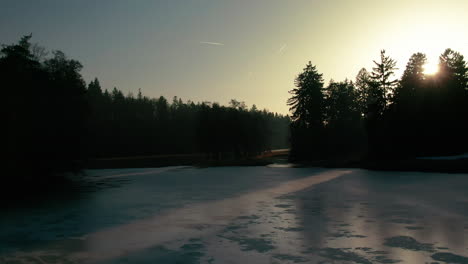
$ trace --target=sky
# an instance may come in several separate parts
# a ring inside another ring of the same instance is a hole
[[[146,95],[152,97],[164,96],[170,98],[177,96],[184,100],[217,102],[227,104],[230,98],[286,115],[289,111],[286,102],[289,96],[288,91],[294,88],[294,79],[310,60],[322,74],[326,84],[332,79],[338,82],[347,78],[353,80],[360,69],[365,66],[370,71],[382,48],[397,61],[400,76],[411,54],[425,52],[431,64],[437,63],[438,57],[446,48],[451,48],[468,57],[468,0],[427,1],[417,0],[395,0],[389,1],[367,0],[164,0],[157,1],[141,0],[75,0],[0,0],[0,44],[16,43],[22,35],[33,33],[33,41],[51,50],[62,50],[70,57],[83,63],[82,75],[87,82],[97,77],[103,88],[111,89],[117,87],[126,93],[130,92],[137,93],[139,88]]]

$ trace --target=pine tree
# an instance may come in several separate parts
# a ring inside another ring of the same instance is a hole
[[[398,81],[395,79],[391,80],[392,75],[393,76],[396,69],[396,61],[385,55],[385,50],[381,50],[380,58],[380,62],[374,61],[375,66],[372,71],[370,77],[371,81],[370,86],[371,84],[371,91],[370,95],[373,106],[379,115],[383,114],[390,102],[390,100],[393,95],[395,86]]]
[[[295,80],[295,86],[297,87],[290,91],[292,97],[288,99],[288,104],[292,113],[292,120],[308,128],[313,127],[321,127],[323,124],[324,114],[323,103],[324,105],[323,82],[322,74],[318,73],[316,67],[309,62],[303,70],[303,72],[299,74]]]

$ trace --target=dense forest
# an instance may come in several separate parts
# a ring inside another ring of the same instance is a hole
[[[88,84],[86,100],[90,105],[91,114],[87,120],[87,126],[88,154],[92,157],[103,157],[166,154],[205,153],[210,159],[233,158],[244,158],[259,154],[264,151],[279,148],[288,148],[288,127],[290,122],[289,117],[257,109],[255,105],[248,109],[245,104],[234,99],[230,101],[228,106],[208,102],[196,103],[190,101],[184,102],[175,96],[170,104],[163,96],[156,99],[143,96],[140,90],[136,96],[131,93],[125,96],[121,91],[115,88],[110,92],[106,90],[102,91],[99,81],[96,79]]]
[[[438,72],[432,75],[423,73],[427,58],[423,53],[412,54],[400,79],[393,78],[397,63],[382,50],[379,59],[374,61],[375,67],[369,72],[364,68],[359,71],[355,81],[346,80],[341,82],[332,81],[326,86],[316,67],[309,62],[295,80],[295,88],[289,92],[293,95],[288,101],[292,113],[291,136],[291,156],[293,160],[350,159],[358,157],[360,159],[390,159],[411,158],[428,155],[442,155],[463,153],[468,151],[468,68],[463,55],[448,48],[440,55]]]
[[[161,154],[205,153],[208,159],[237,158],[249,157],[272,149],[288,147],[288,129],[290,122],[289,117],[257,109],[254,104],[249,110],[244,103],[232,99],[228,106],[207,102],[197,103],[189,101],[185,102],[175,96],[170,103],[165,97],[151,98],[143,95],[139,89],[136,96],[131,93],[125,95],[116,87],[109,91],[101,87],[97,78],[86,85],[80,72],[82,68],[81,62],[67,58],[63,52],[55,51],[50,55],[45,48],[30,42],[32,36],[25,36],[16,44],[2,46],[0,57],[0,77],[6,98],[2,105],[6,134],[3,138],[2,151],[6,159],[7,176],[26,176],[49,175],[67,171],[81,169],[78,165],[89,159],[101,157],[114,157]]]
[[[351,159],[379,159],[408,158],[427,155],[457,154],[468,151],[468,68],[463,56],[458,52],[448,49],[440,55],[439,70],[436,74],[425,74],[424,69],[427,59],[423,53],[412,54],[401,78],[395,79],[396,62],[382,50],[371,71],[360,70],[355,81],[346,80],[339,82],[331,80],[327,86],[316,67],[309,62],[295,80],[295,87],[288,102],[292,114],[291,118],[264,110],[258,110],[254,104],[249,110],[245,103],[232,99],[226,107],[217,103],[184,101],[176,96],[170,102],[164,97],[150,98],[140,92],[125,94],[117,88],[103,90],[97,78],[87,84],[80,73],[82,66],[80,62],[67,58],[63,52],[55,51],[50,55],[45,48],[30,42],[32,36],[25,36],[17,44],[3,45],[0,54],[0,76],[6,97],[2,105],[6,134],[3,138],[3,153],[7,158],[5,166],[9,175],[49,175],[81,168],[77,165],[88,159],[133,156],[204,153],[207,159],[244,158],[253,156],[272,149],[286,148],[291,144],[291,160]]]

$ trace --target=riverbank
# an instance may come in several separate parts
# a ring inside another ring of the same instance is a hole
[[[357,159],[346,159],[311,161],[304,162],[296,161],[290,162],[288,149],[269,151],[255,157],[240,159],[225,159],[219,160],[209,159],[203,154],[185,154],[142,156],[110,158],[89,160],[79,165],[83,170],[96,169],[120,169],[143,168],[153,168],[173,166],[191,166],[199,168],[218,167],[236,167],[245,166],[245,167],[274,165],[271,167],[310,167],[333,168],[358,168],[376,171],[405,171],[428,172],[451,173],[468,173],[468,158],[452,159],[441,158],[437,159],[426,158],[422,159],[381,160]],[[66,174],[74,177],[68,177],[40,175],[34,175],[34,177],[20,178],[15,177],[6,179],[0,193],[2,200],[7,201],[12,198],[15,200],[24,200],[29,201],[31,197],[48,196],[63,192],[72,193],[78,188],[77,183],[80,180],[71,180],[71,178],[79,179],[81,172],[75,174]]]
[[[239,159],[232,159],[234,158],[216,160],[207,158],[205,154],[184,154],[164,155],[125,157],[90,160],[84,164],[84,168],[91,169],[142,168],[150,168],[170,166],[218,167],[225,166],[265,166],[271,164],[285,164],[289,163],[289,149],[282,149],[278,150],[273,150],[254,157]],[[341,159],[329,160],[307,161],[293,161],[295,167],[313,167],[336,168],[359,168],[372,170],[391,171],[410,171],[431,172],[454,173],[468,173],[468,158],[463,157],[458,159],[447,159],[443,158],[437,159],[428,158],[420,159],[416,158],[410,159],[375,160],[367,159]]]
[[[123,157],[112,158],[92,159],[84,163],[83,166],[88,169],[99,169],[122,168],[150,168],[170,166],[183,166],[206,167],[231,166],[265,166],[274,163],[283,163],[287,162],[289,151],[288,149],[279,149],[277,150],[268,151],[254,157],[237,159],[232,158],[220,159],[215,159],[209,158],[204,154],[199,153],[195,154],[179,154],[159,155],[145,156]]]

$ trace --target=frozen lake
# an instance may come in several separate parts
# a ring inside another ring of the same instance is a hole
[[[401,172],[383,172],[349,169],[288,168],[280,166],[264,167],[226,167],[208,168],[174,167],[147,169],[88,170],[82,184],[76,191],[46,200],[40,200],[18,209],[3,210],[0,219],[0,263],[106,263],[308,263],[468,263],[468,175],[455,174]]]

